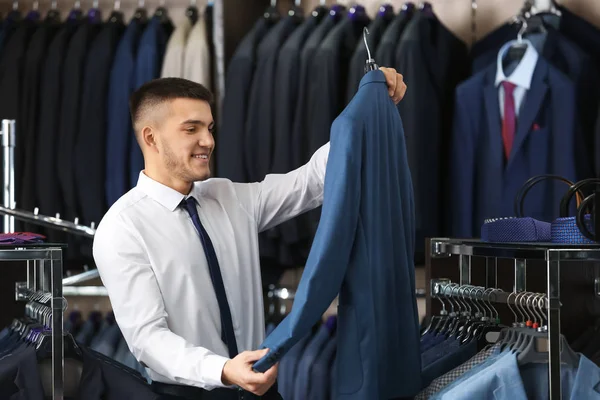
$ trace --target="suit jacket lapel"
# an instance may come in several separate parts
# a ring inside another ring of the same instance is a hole
[[[498,150],[494,152],[494,159],[497,157],[500,161],[500,165],[503,165],[502,160],[503,156],[502,133],[501,129],[502,125],[499,100],[498,89],[495,85],[494,81],[496,70],[495,63],[494,68],[490,67],[487,72],[483,90],[488,129],[490,137],[490,142],[493,143],[493,148]]]
[[[542,105],[548,89],[547,79],[548,71],[548,64],[540,58],[539,58],[533,74],[530,90],[525,94],[524,102],[518,116],[516,133],[507,168],[508,169],[526,140],[538,115],[540,109]]]

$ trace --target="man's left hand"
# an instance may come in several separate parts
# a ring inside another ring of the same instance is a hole
[[[391,97],[395,104],[399,103],[402,98],[404,97],[407,87],[403,80],[403,76],[397,72],[394,68],[380,67],[380,70],[384,73],[386,80],[390,97]]]

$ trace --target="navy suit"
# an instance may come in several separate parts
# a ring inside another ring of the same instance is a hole
[[[337,347],[337,340],[334,335],[325,345],[322,352],[315,361],[311,371],[310,389],[308,399],[313,400],[329,400],[331,389],[333,385],[332,379],[333,371],[333,365]]]
[[[132,19],[117,47],[110,74],[110,81],[108,91],[107,118],[105,171],[106,175],[105,185],[106,195],[106,202],[109,207],[125,193],[129,188],[128,159],[130,151],[131,139],[134,135],[129,112],[129,97],[135,88],[133,83],[136,53],[138,44],[144,25],[137,19]]]
[[[575,181],[581,177],[588,166],[584,151],[576,152],[581,143],[576,125],[574,84],[567,77],[540,57],[535,67],[530,89],[527,93],[519,115],[515,137],[509,160],[505,166],[501,128],[500,107],[495,79],[497,66],[493,64],[457,87],[455,119],[451,150],[451,212],[453,237],[478,237],[484,218],[514,216],[513,204],[516,193],[528,178],[541,174],[556,174]],[[558,205],[564,193],[564,187],[549,181],[537,185],[528,193],[525,209],[528,216],[549,222],[558,216]]]
[[[141,36],[135,65],[134,84],[135,89],[140,88],[143,84],[159,77],[166,46],[169,36],[166,28],[160,23],[160,17],[154,16]],[[130,157],[129,161],[130,181],[130,187],[135,186],[141,170],[144,169],[144,162],[143,155],[136,139],[135,135],[130,135]]]
[[[310,389],[314,384],[311,380],[311,374],[312,368],[330,338],[331,333],[329,328],[324,324],[319,327],[319,328],[314,336],[305,349],[296,370],[294,390],[294,399],[310,399]]]
[[[401,119],[388,93],[382,71],[371,71],[363,78],[358,93],[334,122],[331,129],[331,144],[324,185],[324,201],[321,220],[294,302],[293,310],[260,346],[271,351],[254,365],[255,370],[265,371],[280,359],[317,322],[339,291],[338,325],[337,382],[338,398],[359,399],[385,399],[415,395],[420,389],[420,370],[419,329],[415,296],[413,256],[414,248],[414,201]]]
[[[223,101],[221,124],[218,134],[218,141],[222,144],[216,147],[216,172],[219,177],[227,178],[235,182],[247,182],[248,178],[244,162],[244,138],[246,115],[253,73],[255,68],[256,48],[268,30],[270,25],[266,19],[260,18],[238,46],[228,66],[226,82],[226,91]]]

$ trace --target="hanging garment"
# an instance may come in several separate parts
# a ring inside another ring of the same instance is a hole
[[[315,55],[319,46],[325,39],[333,27],[338,23],[340,17],[339,13],[334,16],[326,16],[319,24],[308,38],[301,52],[300,64],[299,93],[295,112],[291,146],[292,150],[292,158],[293,168],[297,168],[309,160],[312,155],[309,151],[308,146],[309,118],[310,100],[310,89],[313,76],[315,70],[313,66]]]
[[[411,19],[414,13],[414,7],[404,10],[402,10],[390,24],[383,34],[375,53],[375,59],[380,66],[396,66],[396,49],[404,31]]]
[[[297,109],[299,94],[302,89],[300,86],[301,56],[304,45],[311,34],[317,27],[322,18],[311,14],[305,20],[290,36],[283,45],[278,56],[275,78],[276,85],[274,94],[273,157],[271,168],[272,173],[286,173],[301,165],[294,165],[292,140],[295,110]],[[280,265],[290,266],[303,265],[306,259],[304,248],[300,244],[300,236],[297,219],[286,222],[272,229],[268,233],[270,238],[274,239],[279,238],[279,250],[277,258]],[[293,249],[291,245],[298,245]]]
[[[23,94],[26,53],[31,38],[38,27],[38,21],[26,19],[20,22],[3,49],[0,59],[0,101],[0,119],[15,119],[15,139],[17,144],[14,151],[15,173],[15,188],[22,188],[23,184],[24,159],[26,146],[26,131],[21,129],[21,118],[24,113],[22,109],[24,99]],[[21,208],[21,194],[20,189],[15,193],[16,206]],[[16,220],[16,227],[20,230],[21,223]],[[0,162],[4,156],[0,155]]]
[[[331,331],[327,325],[322,324],[306,347],[297,366],[295,377],[294,394],[294,399],[309,399],[310,389],[313,385],[311,381],[311,374],[312,368],[318,357],[322,352],[325,346],[329,340],[331,335]]]
[[[397,105],[403,120],[406,136],[406,143],[415,196],[416,212],[416,264],[422,263],[424,259],[425,238],[443,235],[442,210],[445,206],[447,195],[444,189],[447,183],[448,151],[451,135],[454,91],[458,83],[467,77],[469,66],[466,45],[444,26],[435,16],[422,12],[417,12],[411,19],[402,35],[397,53],[402,56],[396,63],[396,69],[402,73],[406,82],[416,90],[407,90],[405,98]]]
[[[347,83],[347,91],[345,104],[348,104],[357,91],[361,80],[364,75],[366,62],[369,57],[364,40],[359,40],[350,62]],[[368,28],[369,33],[367,36],[367,40],[372,57],[374,57],[381,39],[389,24],[394,20],[394,16],[393,12],[389,13],[378,13],[377,17],[372,21]],[[383,64],[381,65],[391,67],[394,65],[390,64]]]
[[[20,130],[19,134],[20,142],[18,146],[22,155],[22,169],[15,173],[21,176],[19,191],[21,200],[19,208],[30,211],[39,206],[38,199],[35,194],[36,178],[36,167],[40,153],[35,152],[39,137],[40,107],[42,100],[41,96],[42,74],[43,68],[50,43],[60,27],[59,21],[50,19],[43,21],[33,35],[27,49],[23,74],[22,101],[17,121]],[[31,224],[26,224],[27,231],[39,229]]]
[[[106,170],[106,193],[107,205],[110,206],[129,189],[129,176],[128,172],[131,137],[134,136],[129,109],[129,98],[134,89],[134,76],[135,62],[139,41],[144,28],[144,22],[134,18],[129,24],[117,47],[110,74],[110,80],[108,92],[108,98],[105,166]]]
[[[305,348],[312,338],[312,332],[309,332],[306,336],[293,346],[285,356],[280,361],[278,373],[278,390],[284,399],[293,399],[295,387],[295,383],[297,367],[301,358]],[[273,332],[271,331],[269,335]]]
[[[248,182],[248,176],[245,167],[244,148],[245,124],[256,57],[255,53],[259,43],[270,27],[270,23],[265,18],[260,18],[255,24],[252,29],[244,38],[236,50],[229,64],[226,82],[226,92],[224,97],[223,110],[219,133],[219,142],[227,145],[216,146],[217,175],[235,182]]]
[[[58,180],[65,206],[63,218],[71,221],[76,217],[81,217],[81,210],[77,201],[75,182],[74,160],[75,146],[80,125],[81,106],[82,94],[85,83],[84,79],[86,60],[91,44],[102,28],[102,25],[84,21],[79,27],[70,41],[63,67],[63,90],[61,104],[58,145],[57,166]]]
[[[579,45],[582,49],[592,56],[595,61],[597,68],[600,68],[600,29],[585,19],[575,14],[563,5],[556,4],[557,9],[559,10],[561,14],[559,30],[562,33],[568,38]]]
[[[311,382],[309,394],[307,398],[313,400],[328,400],[333,386],[333,372],[334,360],[337,347],[337,337],[333,335],[325,345],[323,351],[319,354],[312,367],[311,374]]]
[[[199,83],[209,89],[212,87],[211,65],[212,59],[211,59],[207,32],[206,19],[201,17],[196,23],[190,31],[184,52],[183,78]]]
[[[383,71],[371,71],[364,77],[357,95],[332,125],[331,145],[325,178],[323,213],[313,245],[295,297],[292,311],[262,344],[260,348],[270,348],[269,353],[253,366],[258,371],[265,371],[277,362],[319,320],[338,292],[340,293],[338,307],[337,398],[368,399],[386,399],[415,395],[421,389],[420,374],[419,330],[415,295],[413,255],[414,241],[414,205],[401,120],[389,96]]]
[[[120,400],[124,399],[137,400],[157,400],[161,397],[153,393],[145,380],[134,371],[85,347],[80,346],[82,367],[82,371],[76,400]],[[42,384],[41,372],[38,365],[35,347],[26,347],[11,355],[7,356],[0,365],[0,398],[5,399],[20,398],[27,399],[45,399],[44,388]]]
[[[294,15],[285,17],[270,30],[265,36],[258,47],[256,55],[256,68],[253,76],[247,112],[244,143],[245,159],[245,166],[250,182],[257,182],[263,180],[266,175],[271,172],[271,167],[273,154],[274,120],[273,114],[274,110],[274,96],[276,89],[276,82],[273,78],[277,67],[277,60],[280,48],[288,37],[302,21],[299,17]]]
[[[160,71],[166,47],[170,32],[168,26],[162,23],[160,17],[154,16],[150,21],[144,31],[140,39],[138,51],[136,56],[134,78],[134,87],[136,90],[146,83],[160,76]],[[129,164],[129,188],[134,187],[139,176],[140,171],[144,169],[144,161],[142,152],[135,135],[129,136],[130,145]]]
[[[584,148],[588,155],[587,159],[591,162],[590,169],[594,168],[597,174],[600,174],[600,158],[594,150],[595,143],[600,143],[600,136],[596,135],[595,128],[598,117],[597,111],[600,104],[600,75],[593,58],[579,47],[579,43],[573,42],[551,25],[546,25],[546,34],[533,33],[526,36],[534,45],[540,54],[553,66],[568,76],[575,84],[577,104],[576,108],[579,122],[583,133]],[[474,72],[478,72],[495,62],[500,48],[507,42],[517,38],[518,27],[513,24],[505,24],[474,45],[473,50],[474,55],[473,68]]]
[[[91,44],[84,71],[84,81],[82,90],[79,127],[76,137],[74,160],[75,176],[77,199],[81,209],[83,222],[88,225],[92,223],[98,224],[107,209],[105,187],[106,139],[107,122],[108,92],[111,68],[116,48],[125,28],[121,21],[111,22],[105,24],[102,29]]]
[[[452,183],[451,200],[452,235],[456,237],[477,237],[484,220],[513,214],[513,202],[518,191],[526,180],[533,176],[543,174],[556,174],[576,182],[589,165],[581,147],[582,141],[577,130],[575,104],[575,87],[570,80],[540,57],[534,65],[521,63],[510,77],[517,74],[517,79],[524,81],[523,75],[531,77],[528,89],[521,92],[522,104],[517,115],[517,127],[509,158],[505,160],[502,138],[501,89],[499,78],[504,75],[501,70],[503,51],[498,55],[498,62],[464,82],[457,88],[455,121],[450,153],[451,157],[450,179]],[[562,186],[549,183],[542,183],[528,194],[528,203],[537,205],[529,210],[528,215],[538,220],[549,222],[557,217],[558,205],[564,193]],[[536,52],[530,44],[527,52]],[[523,61],[529,59],[526,52]]]
[[[36,145],[37,160],[36,164],[36,198],[39,203],[40,213],[44,215],[54,215],[58,213],[64,214],[64,204],[60,187],[57,183],[58,165],[58,143],[60,135],[59,125],[60,121],[62,99],[64,90],[62,70],[70,41],[73,35],[78,29],[80,22],[76,21],[67,21],[53,39],[48,50],[46,61],[44,65],[40,91],[41,102],[40,107],[38,139]]]
[[[165,55],[161,71],[161,77],[175,77],[184,78],[184,65],[186,46],[190,32],[192,28],[191,21],[185,17],[175,29],[167,44]]]

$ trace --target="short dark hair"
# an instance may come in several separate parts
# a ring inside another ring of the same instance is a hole
[[[129,105],[131,117],[134,128],[137,122],[141,117],[144,110],[158,105],[167,101],[183,98],[193,99],[207,101],[212,107],[213,99],[213,95],[207,88],[200,84],[186,79],[169,77],[171,78],[160,78],[147,82],[134,92],[130,97]]]

